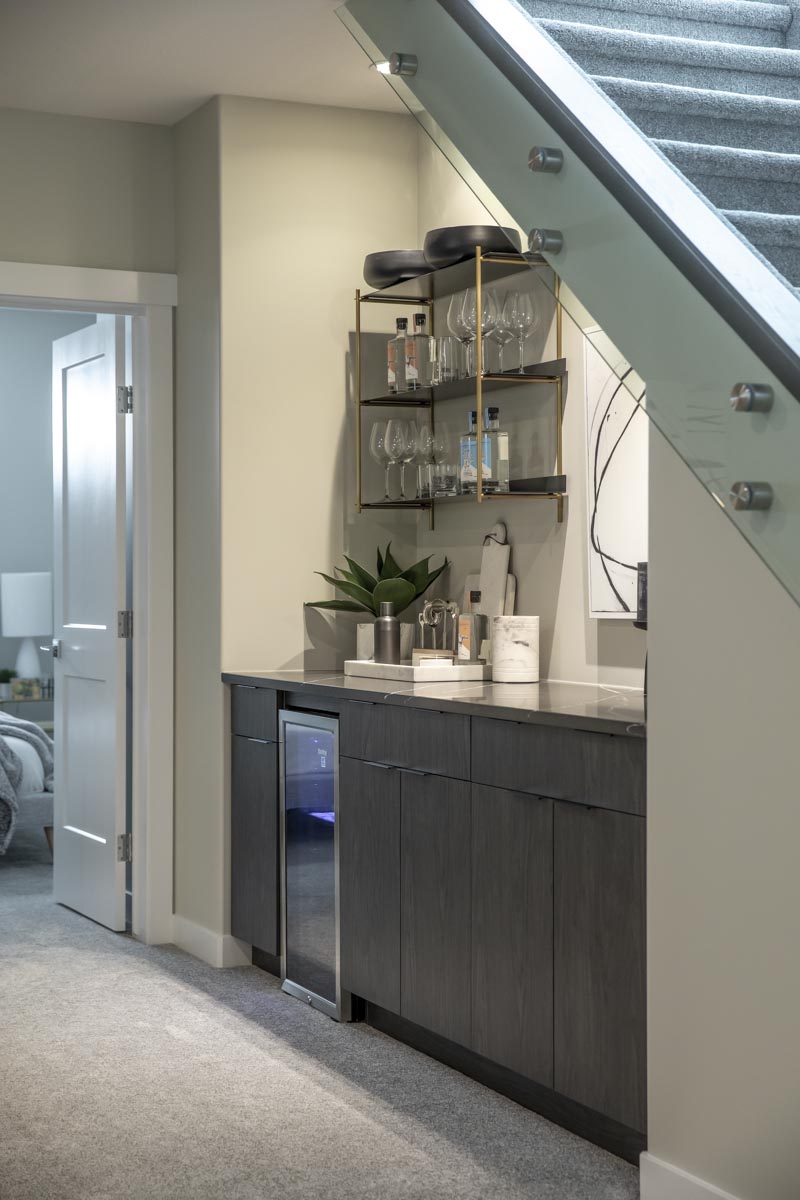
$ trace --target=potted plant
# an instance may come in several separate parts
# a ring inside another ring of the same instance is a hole
[[[7,700],[11,698],[11,682],[14,677],[14,672],[9,669],[0,669],[0,700]]]
[[[374,619],[379,615],[381,602],[392,602],[397,617],[426,591],[450,563],[447,559],[431,572],[428,567],[432,554],[404,570],[393,558],[390,542],[384,552],[377,550],[376,574],[372,573],[346,555],[347,569],[335,566],[333,576],[320,572],[316,573],[343,593],[343,598],[306,603],[306,607],[351,612],[368,612]],[[357,657],[361,660],[372,658],[374,651],[374,622],[357,625]],[[405,622],[401,627],[401,659],[410,660],[414,639],[414,625]]]

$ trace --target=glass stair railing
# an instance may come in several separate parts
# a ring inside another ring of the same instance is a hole
[[[621,382],[636,400],[646,379],[648,416],[795,600],[800,600],[800,303],[797,293],[619,109],[523,7],[508,0],[351,0],[338,13],[374,64],[392,62],[387,81],[500,225],[517,224],[562,279],[560,299],[564,312],[585,330],[595,320],[604,332],[592,342],[614,371],[622,354],[636,371]],[[574,0],[569,9],[590,8]]]

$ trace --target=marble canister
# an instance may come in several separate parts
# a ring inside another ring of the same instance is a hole
[[[492,620],[492,678],[494,682],[530,683],[539,681],[539,616],[495,616]]]

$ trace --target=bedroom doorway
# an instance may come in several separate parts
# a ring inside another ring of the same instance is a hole
[[[32,895],[53,893],[53,790],[55,726],[55,694],[50,646],[53,633],[54,547],[52,381],[53,346],[59,339],[75,336],[96,323],[96,314],[0,308],[0,421],[3,450],[0,471],[0,509],[6,517],[0,524],[0,729],[0,848],[4,853],[0,887],[25,883]]]
[[[49,513],[50,557],[35,554],[29,537],[28,557],[5,560],[0,536],[0,574],[17,575],[19,585],[47,582],[53,617],[32,616],[31,592],[22,607],[37,629],[8,626],[15,643],[0,644],[0,661],[15,659],[9,670],[20,682],[13,702],[0,703],[0,889],[11,889],[19,903],[38,891],[40,902],[58,902],[115,930],[128,930],[148,944],[172,940],[172,643],[173,639],[172,412],[174,276],[0,262],[0,348],[3,322],[49,325],[39,390],[50,454],[49,469],[36,475],[19,412],[4,411],[3,371],[7,358],[0,352],[0,502],[18,533],[35,497]],[[22,702],[29,704],[30,730],[2,724]],[[54,870],[44,833],[53,825]],[[17,664],[21,641],[27,644],[24,674]],[[32,762],[38,758],[42,779],[31,776]],[[131,612],[136,614],[136,638],[130,638]],[[14,733],[24,748],[21,755],[14,750]],[[37,751],[34,727],[45,745]],[[13,384],[7,392],[31,393]],[[50,711],[34,714],[34,702]]]

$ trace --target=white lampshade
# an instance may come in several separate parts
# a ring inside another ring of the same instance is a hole
[[[0,577],[0,608],[2,615],[2,636],[27,638],[53,634],[52,577],[50,572],[33,572],[29,573],[3,573]]]

